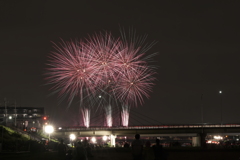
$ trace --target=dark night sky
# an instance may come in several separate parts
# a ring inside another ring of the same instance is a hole
[[[240,123],[240,77],[239,73],[240,65],[240,42],[239,1],[235,0],[227,1],[141,1],[81,1],[39,0],[34,1],[26,0],[0,0],[0,7],[0,82],[0,102],[2,106],[5,96],[10,103],[16,99],[18,106],[44,107],[55,121],[67,120],[70,124],[69,114],[76,118],[74,110],[76,106],[72,105],[70,111],[66,112],[67,100],[60,104],[56,95],[50,96],[50,86],[45,86],[44,74],[49,53],[53,50],[51,41],[59,42],[61,38],[65,40],[85,37],[99,31],[112,31],[114,35],[119,35],[119,26],[127,28],[133,27],[139,35],[148,34],[148,42],[159,41],[148,53],[159,52],[156,58],[158,69],[157,81],[149,100],[146,100],[144,105],[132,110],[130,124],[140,125],[160,122],[164,124],[177,123],[201,123],[201,101],[204,111],[204,122],[213,123],[220,123],[221,107],[219,90],[223,90],[222,99],[223,123]],[[203,101],[200,100],[203,93]]]

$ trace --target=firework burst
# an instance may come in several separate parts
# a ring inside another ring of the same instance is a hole
[[[144,97],[148,98],[154,84],[155,77],[154,79],[155,70],[148,64],[150,56],[146,56],[146,52],[154,44],[146,45],[143,43],[146,37],[139,38],[134,35],[128,41],[124,33],[121,38],[114,38],[109,32],[105,33],[96,34],[81,41],[73,41],[67,42],[63,41],[58,45],[54,43],[55,50],[49,57],[49,66],[47,74],[47,79],[50,84],[53,84],[52,90],[59,92],[59,96],[62,98],[68,97],[70,104],[74,98],[79,97],[80,101],[80,108],[84,117],[85,126],[89,126],[90,122],[90,108],[96,106],[99,100],[98,95],[104,94],[107,95],[108,99],[114,99],[111,103],[103,105],[106,115],[106,122],[108,126],[112,126],[112,119],[111,115],[112,109],[112,102],[116,101],[120,102],[123,106],[129,106],[122,108],[122,119],[128,121],[130,106],[137,106],[144,103]],[[84,106],[88,106],[87,110]],[[127,121],[123,123],[126,125]]]
[[[121,79],[119,79],[118,83],[116,83],[114,90],[115,93],[117,98],[125,104],[125,105],[136,106],[138,105],[138,102],[140,102],[140,104],[143,104],[143,96],[149,98],[149,94],[148,93],[150,92],[153,85],[153,81],[156,79],[152,76],[154,73],[154,72],[150,70],[146,67],[141,67],[134,70],[127,71],[122,73],[121,75]]]
[[[71,102],[75,96],[79,96],[82,100],[86,96],[93,94],[96,90],[96,86],[94,82],[95,80],[93,75],[95,74],[95,68],[93,64],[92,60],[89,56],[90,52],[92,52],[79,42],[73,43],[75,42],[63,42],[60,47],[55,44],[56,53],[54,51],[50,57],[50,61],[48,71],[49,69],[49,74],[48,79],[50,83],[55,85],[50,89],[55,90],[59,90],[59,95],[65,97],[63,96],[69,95],[69,101]]]

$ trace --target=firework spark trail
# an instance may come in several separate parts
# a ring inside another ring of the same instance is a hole
[[[89,128],[90,124],[90,109],[86,108],[81,108],[81,110],[83,117],[84,126],[88,128]]]
[[[146,51],[150,48],[152,44],[148,45],[143,43],[146,37],[141,38],[137,37],[133,34],[129,41],[127,39],[125,35],[121,38],[114,38],[110,33],[106,32],[106,33],[95,34],[94,36],[90,36],[83,41],[67,42],[62,41],[61,45],[54,44],[55,51],[50,56],[47,81],[53,85],[52,90],[59,91],[60,99],[68,95],[68,99],[71,105],[71,103],[75,97],[79,97],[80,101],[80,108],[85,118],[84,122],[87,127],[91,123],[86,119],[90,117],[90,108],[94,107],[94,103],[90,102],[93,100],[97,103],[98,94],[106,93],[108,98],[112,98],[128,107],[126,108],[124,106],[122,111],[125,116],[121,117],[124,121],[128,120],[129,114],[130,106],[136,106],[140,103],[142,105],[144,101],[144,97],[148,98],[154,84],[153,81],[156,79],[152,76],[156,73],[148,63],[151,56],[146,56]],[[107,125],[111,125],[112,121],[109,106],[113,105],[110,103],[105,103],[103,107],[106,111]],[[86,105],[90,107],[89,109],[84,108]],[[128,122],[124,122],[125,125]]]
[[[113,99],[110,94],[109,96],[108,89],[109,91],[108,86],[106,88],[102,88],[101,91],[100,93],[99,91],[99,101],[98,105],[99,103],[104,110],[105,120],[105,125],[109,127],[111,127],[113,125],[112,112],[112,106],[115,104]]]
[[[106,111],[105,115],[106,113],[106,124],[108,127],[112,127],[113,122],[112,121],[112,109],[111,105],[107,105],[105,108],[105,113]]]
[[[129,122],[129,117],[130,107],[129,107],[126,105],[122,105],[121,117],[122,119],[122,126],[123,126],[127,127]]]

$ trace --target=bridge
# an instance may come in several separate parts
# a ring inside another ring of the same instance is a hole
[[[201,141],[205,140],[206,135],[212,135],[210,134],[219,135],[235,135],[240,134],[240,124],[222,124],[224,125],[216,124],[190,124],[188,125],[169,125],[147,126],[139,126],[117,127],[88,127],[90,128],[82,127],[63,127],[56,129],[54,133],[53,134],[54,137],[69,137],[70,134],[74,134],[78,137],[94,137],[107,136],[111,137],[111,144],[115,145],[115,140],[113,140],[117,137],[124,136],[133,136],[138,133],[139,134],[143,137],[161,137],[165,136],[178,137],[183,136],[192,137],[192,144],[194,144],[194,146],[201,146]]]

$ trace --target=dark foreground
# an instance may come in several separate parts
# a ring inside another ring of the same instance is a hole
[[[199,149],[189,149],[185,148],[187,149],[167,149],[166,152],[168,155],[168,160],[239,160],[240,154],[240,149],[215,149],[207,150]],[[131,152],[130,149],[120,148],[102,148],[104,149],[93,150],[93,153],[94,157],[89,157],[89,160],[132,160]],[[57,153],[58,152],[53,152],[31,153],[27,152],[25,153],[0,153],[0,160],[65,160],[65,158],[63,157],[59,157]],[[152,160],[154,159],[153,154],[151,158]]]

